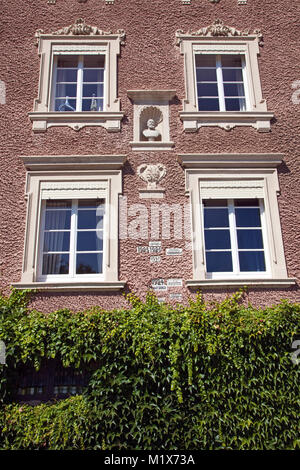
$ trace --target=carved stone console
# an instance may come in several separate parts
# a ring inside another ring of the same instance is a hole
[[[147,151],[151,150],[170,150],[175,144],[170,141],[169,120],[169,103],[177,93],[173,90],[132,90],[127,92],[129,98],[133,101],[134,107],[134,139],[130,144],[133,150],[143,150]]]
[[[159,163],[157,164],[141,164],[137,169],[137,174],[143,181],[147,183],[147,188],[139,190],[140,198],[164,198],[165,189],[159,186],[159,182],[165,177],[167,172],[165,165]]]

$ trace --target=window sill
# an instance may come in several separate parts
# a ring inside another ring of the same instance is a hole
[[[36,289],[40,291],[66,292],[93,291],[118,291],[124,289],[126,282],[124,281],[117,281],[113,282],[78,282],[66,283],[68,282],[60,283],[47,283],[43,282],[21,283],[23,282],[13,284],[12,286],[17,289]]]
[[[244,286],[254,288],[290,288],[296,284],[296,278],[290,278],[286,279],[242,279],[220,280],[213,279],[197,280],[186,280],[186,286],[191,289],[204,288],[214,288],[214,289],[218,288],[222,289],[233,288],[239,288]]]
[[[166,142],[160,141],[150,142],[144,141],[136,142],[134,141],[130,143],[133,151],[155,151],[160,150],[162,151],[167,150],[171,150],[174,146],[174,142]]]
[[[240,112],[226,112],[213,111],[209,112],[179,112],[180,117],[183,122],[185,132],[196,132],[200,127],[209,126],[217,126],[227,131],[229,131],[237,126],[252,126],[259,132],[269,132],[271,128],[270,122],[274,115],[273,113],[256,111]]]
[[[84,127],[89,126],[102,126],[109,132],[119,132],[121,129],[121,121],[124,115],[124,112],[107,112],[78,112],[74,113],[60,112],[33,112],[29,113],[29,117],[33,124],[33,131],[36,133],[46,132],[49,127],[58,126],[67,126],[76,131],[78,131]]]

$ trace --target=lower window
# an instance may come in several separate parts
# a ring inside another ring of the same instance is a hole
[[[248,275],[267,272],[266,248],[266,238],[264,216],[264,207],[263,200],[255,199],[204,199],[202,202],[206,268],[208,276],[215,277],[222,276],[223,273],[234,275],[246,274]]]
[[[49,200],[43,201],[41,230],[40,239],[40,257],[39,276],[41,280],[53,280],[61,278],[74,278],[103,275],[104,225],[104,211],[105,205],[103,199],[82,199],[62,200]]]

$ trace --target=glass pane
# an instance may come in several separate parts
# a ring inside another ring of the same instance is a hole
[[[260,227],[261,225],[260,211],[259,208],[235,208],[236,222],[236,226],[239,227]]]
[[[264,253],[263,251],[259,251],[255,252],[251,251],[253,252],[239,252],[240,271],[245,272],[249,271],[256,272],[265,271],[265,264]]]
[[[84,58],[84,68],[102,68],[104,67],[105,57],[104,55],[86,55]]]
[[[228,209],[212,209],[204,208],[204,226],[205,228],[216,227],[229,227],[229,224]]]
[[[76,269],[76,273],[79,274],[97,274],[102,273],[102,265],[103,257],[102,253],[100,254],[88,254],[84,253],[86,254],[77,254]]]
[[[205,246],[206,250],[217,249],[231,249],[230,233],[229,230],[205,230]]]
[[[70,98],[75,98],[76,100],[77,86],[76,84],[59,84],[57,85],[56,86],[56,97],[59,98],[64,98],[68,96]]]
[[[232,257],[231,252],[206,252],[206,262],[207,272],[232,272],[233,269],[232,264]]]
[[[198,95],[199,97],[206,96],[218,96],[218,89],[217,84],[208,84],[198,83],[197,87],[198,89]]]
[[[54,208],[71,208],[72,206],[72,202],[69,200],[60,200],[56,199],[58,200],[47,200],[46,203],[46,207],[47,209]]]
[[[223,81],[226,82],[239,81],[243,81],[243,78],[242,69],[222,69],[223,75]]]
[[[52,230],[59,229],[61,230],[66,229],[70,229],[71,214],[71,210],[46,210],[45,223],[45,230]]]
[[[196,71],[197,77],[197,81],[217,81],[216,70],[216,69],[197,68]]]
[[[77,68],[78,66],[78,56],[74,55],[69,55],[71,56],[65,55],[59,55],[57,61],[57,67],[70,67]]]
[[[216,67],[216,56],[214,55],[201,54],[197,54],[195,55],[196,67]]]
[[[237,230],[238,244],[238,248],[241,249],[258,249],[263,248],[262,230],[248,230],[244,229],[246,230]]]
[[[234,205],[237,207],[257,206],[258,208],[259,204],[259,200],[257,199],[235,199],[234,201]]]
[[[57,82],[72,82],[76,83],[77,81],[77,69],[57,69]]]
[[[103,99],[99,99],[93,98],[95,99],[83,99],[82,102],[82,111],[103,111]]]
[[[47,254],[43,255],[43,266],[42,273],[43,275],[52,274],[68,274],[69,272],[69,255],[65,254]]]
[[[93,97],[94,94],[95,96],[96,97],[103,97],[103,85],[101,84],[84,84],[83,87],[83,97]]]
[[[78,202],[78,207],[79,209],[84,208],[88,208],[97,209],[97,214],[100,211],[104,211],[104,200],[96,199],[80,199]]]
[[[223,54],[221,57],[221,61],[222,67],[242,67],[242,56],[237,54],[233,55],[231,55]]]
[[[93,69],[84,69],[83,74],[83,81],[86,82],[103,82],[104,80],[104,70],[102,69],[95,70]]]
[[[199,110],[202,111],[219,111],[219,101],[218,99],[214,99],[204,98],[205,99],[200,99],[198,100]]]
[[[78,229],[97,229],[95,228],[101,229],[103,226],[103,215],[100,210],[99,212],[95,210],[79,210],[78,213]]]
[[[97,231],[81,232],[77,232],[77,251],[102,251],[103,249],[103,231]]]
[[[243,84],[224,84],[224,92],[225,96],[233,96],[231,97],[240,96],[244,96],[245,94],[244,88]]]
[[[55,102],[55,111],[68,112],[72,112],[76,111],[76,99],[56,99]]]
[[[62,252],[69,251],[70,245],[70,232],[45,232],[44,237],[44,244],[43,251],[46,252]]]
[[[225,98],[225,103],[226,111],[245,111],[246,109],[246,104],[245,99],[242,98],[238,99],[227,98],[226,100]]]
[[[203,201],[203,205],[206,207],[227,207],[228,203],[226,199],[204,199]]]

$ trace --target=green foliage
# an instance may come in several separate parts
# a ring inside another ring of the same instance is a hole
[[[205,303],[200,295],[187,306],[160,305],[151,292],[144,303],[134,295],[127,296],[132,308],[107,312],[98,307],[79,313],[73,313],[66,309],[46,314],[29,310],[26,306],[28,293],[13,292],[9,299],[0,298],[0,340],[5,341],[7,348],[7,365],[2,367],[0,390],[3,403],[0,413],[0,449],[141,449],[145,450],[212,449],[295,449],[300,447],[298,418],[299,412],[299,367],[293,364],[290,358],[292,340],[299,328],[300,306],[286,301],[265,309],[256,309],[241,302],[243,295],[242,291],[219,303]],[[34,407],[9,403],[9,375],[21,363],[31,364],[38,370],[43,359],[59,359],[65,367],[87,368],[96,361],[97,365],[87,389],[83,395]]]

